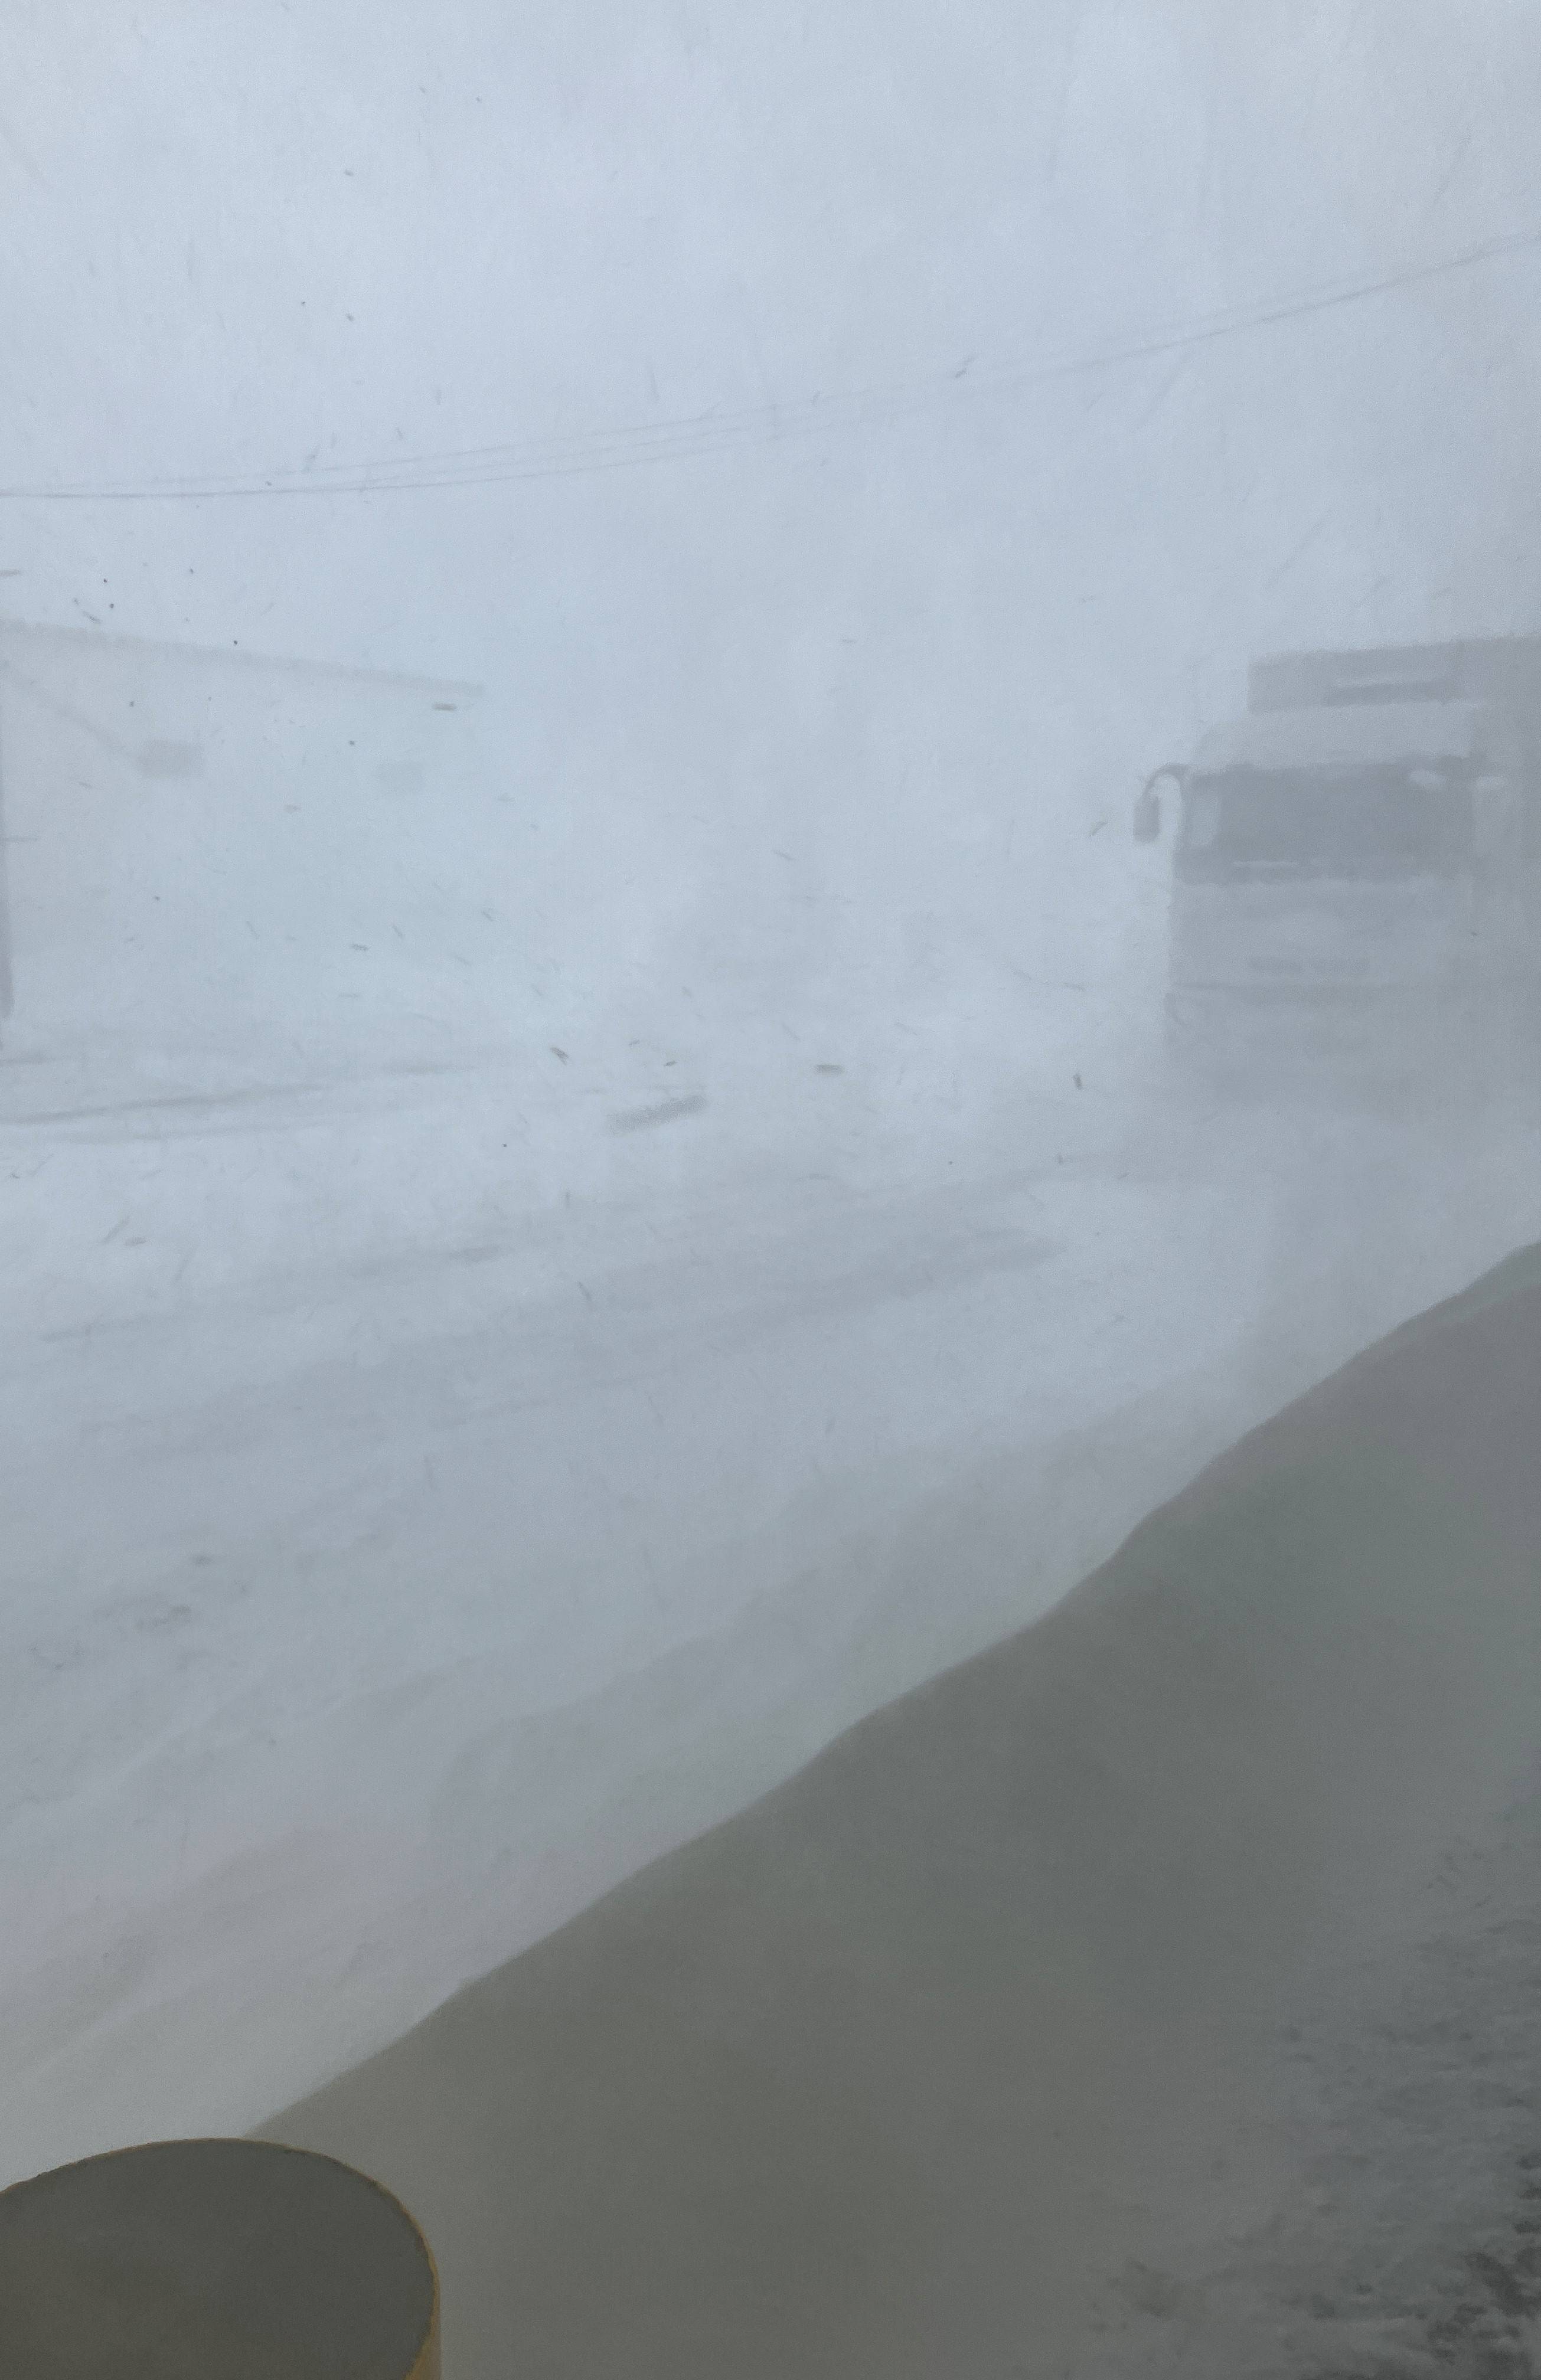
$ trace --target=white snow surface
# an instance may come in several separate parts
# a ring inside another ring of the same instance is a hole
[[[0,1742],[0,2180],[140,2136],[242,2130],[377,2046],[654,1855],[743,1805],[877,1703],[1046,1610],[1206,1458],[1370,1340],[1535,1235],[1534,1135],[1485,1118],[1481,1168],[1430,1123],[1214,1115],[1160,1127],[1112,1070],[957,1135],[868,1133],[864,1161],[775,1171],[731,1137],[679,1156],[688,1121],[612,1143],[585,1181],[581,1149],[520,1207],[499,1166],[504,1077],[492,1068],[401,1088],[385,1079],[260,1100],[214,1097],[11,1101],[6,1184],[35,1258],[15,1269],[0,1383],[6,1524]]]

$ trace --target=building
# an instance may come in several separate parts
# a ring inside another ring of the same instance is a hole
[[[472,686],[75,630],[0,622],[0,761],[4,798],[0,917],[0,996],[10,1055],[84,1046],[185,1050],[300,1043],[312,1050],[397,1039],[411,1019],[464,1022],[478,955],[468,925],[497,907],[498,853],[488,845],[492,795],[466,727],[479,690]]]

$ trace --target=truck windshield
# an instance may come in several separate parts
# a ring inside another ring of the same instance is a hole
[[[1274,771],[1244,767],[1189,780],[1176,858],[1179,874],[1189,881],[1279,875],[1312,878],[1398,877],[1452,873],[1467,863],[1471,849],[1471,803],[1467,786],[1453,771],[1399,767]]]

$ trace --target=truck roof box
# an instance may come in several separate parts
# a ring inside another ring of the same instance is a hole
[[[1432,644],[1272,655],[1254,660],[1250,671],[1248,710],[1254,713],[1354,705],[1464,700],[1500,701],[1526,710],[1541,710],[1541,637],[1511,637]]]

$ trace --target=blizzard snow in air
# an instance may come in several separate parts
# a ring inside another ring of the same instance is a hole
[[[1536,1235],[1535,1070],[1374,1088],[1184,1072],[1166,1026],[1172,844],[1131,834],[1142,784],[1243,709],[1254,656],[1537,632],[1535,27],[1519,12],[1048,1],[1021,7],[567,7],[540,26],[478,0],[424,20],[402,5],[214,11],[27,0],[0,108],[8,404],[0,452],[0,886],[9,1008],[0,1026],[0,2180],[147,2132],[241,2129],[395,2036],[453,1990],[794,1768],[862,1712],[1045,1611],[1206,1458],[1374,1337]]]

